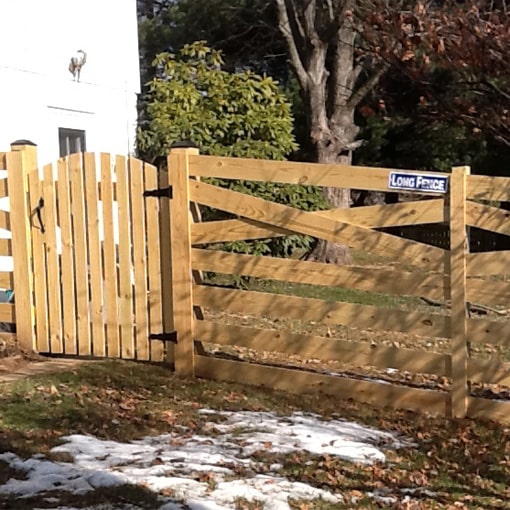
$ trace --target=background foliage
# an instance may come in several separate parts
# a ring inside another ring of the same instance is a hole
[[[290,106],[285,95],[271,77],[258,75],[249,70],[231,73],[222,69],[223,61],[221,53],[208,47],[203,42],[195,42],[182,48],[177,54],[163,53],[158,55],[153,62],[155,72],[153,77],[148,83],[143,105],[143,115],[138,134],[137,144],[140,156],[149,161],[161,162],[168,153],[173,143],[188,138],[199,147],[202,154],[280,160],[297,149],[293,133],[293,121]],[[328,206],[319,189],[315,187],[261,182],[221,180],[215,179],[213,183],[233,190],[247,193],[305,210],[316,210]],[[227,243],[226,248],[232,251],[256,253],[270,253],[277,256],[290,256],[296,248],[307,249],[311,239],[301,236],[290,236],[285,238],[247,242]],[[226,218],[226,214],[206,208],[203,212],[205,220]]]

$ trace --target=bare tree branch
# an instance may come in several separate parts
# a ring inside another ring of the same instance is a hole
[[[292,30],[285,0],[276,0],[279,16],[279,25],[283,36],[287,44],[291,63],[295,70],[298,79],[302,88],[306,90],[308,87],[308,76],[298,50],[295,37]]]

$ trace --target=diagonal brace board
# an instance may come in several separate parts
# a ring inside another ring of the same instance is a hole
[[[370,228],[378,228],[395,226],[414,225],[425,223],[440,223],[446,221],[445,215],[444,200],[439,199],[425,201],[350,208],[352,209],[334,209],[322,211],[314,211],[312,214],[329,218],[347,223]],[[231,219],[192,224],[192,244],[219,242],[285,236],[293,233],[282,229],[269,228],[258,222],[248,219]]]
[[[241,216],[251,218],[267,224],[287,229],[299,234],[309,235],[315,237],[384,255],[389,255],[410,260],[413,264],[426,265],[429,270],[442,270],[444,261],[444,250],[433,247],[424,247],[415,242],[406,240],[387,234],[373,231],[369,229],[310,213],[241,193],[224,189],[198,181],[190,181],[190,200],[208,206]]]

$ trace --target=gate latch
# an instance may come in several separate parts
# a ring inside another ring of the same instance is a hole
[[[157,340],[165,342],[169,342],[177,344],[177,334],[176,330],[171,332],[165,333],[158,333],[150,334],[149,336],[149,340]]]
[[[153,189],[154,190],[148,190],[144,191],[143,196],[146,197],[172,198],[173,196],[172,186],[168,186],[168,187]]]

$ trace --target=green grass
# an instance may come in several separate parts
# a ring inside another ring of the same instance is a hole
[[[229,275],[214,274],[216,275],[209,275],[206,281],[214,285],[227,286],[240,285],[247,290],[272,293],[276,294],[318,299],[331,302],[344,302],[388,308],[409,309],[414,309],[418,306],[425,307],[419,297],[383,294],[346,288],[306,284],[292,283],[274,280],[253,278],[245,279],[238,281],[233,277]]]
[[[423,492],[417,499],[423,509],[478,508],[489,510],[510,507],[510,430],[496,423],[467,420],[449,420],[390,409],[378,409],[321,395],[293,395],[260,388],[196,379],[181,379],[164,366],[115,361],[87,363],[75,371],[28,379],[18,383],[0,385],[0,451],[13,451],[23,456],[47,452],[58,443],[63,435],[74,433],[94,434],[98,437],[126,441],[150,434],[166,433],[181,425],[201,434],[207,434],[206,420],[212,419],[198,412],[202,406],[218,410],[264,410],[286,415],[299,411],[319,413],[327,420],[334,417],[355,421],[397,433],[416,443],[416,447],[387,452],[388,463],[384,465],[360,466],[333,457],[298,453],[284,455],[263,451],[252,456],[257,473],[267,472],[268,466],[276,461],[283,465],[283,473],[291,479],[343,494],[346,499],[343,505],[333,505],[323,502],[292,501],[292,509],[323,510],[355,508],[381,508],[367,493],[384,489],[396,495],[403,488],[413,487]],[[127,486],[102,493],[96,492],[77,498],[65,493],[56,493],[61,505],[82,506],[100,502],[114,504],[119,502],[137,504],[143,508],[157,508],[154,494],[142,488]],[[0,508],[49,507],[41,498],[20,502],[10,498],[0,497]],[[257,509],[256,503],[239,500],[237,508]],[[0,482],[13,475],[0,462]]]

